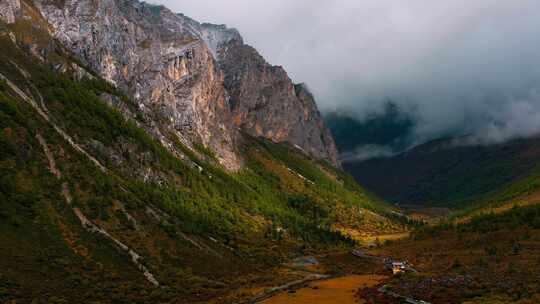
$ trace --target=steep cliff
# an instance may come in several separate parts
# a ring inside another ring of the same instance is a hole
[[[221,164],[232,170],[240,169],[243,159],[238,155],[239,140],[238,127],[252,135],[265,137],[277,142],[288,142],[299,147],[317,159],[327,159],[337,166],[336,150],[332,138],[323,123],[312,96],[300,86],[295,86],[282,68],[269,66],[251,47],[244,45],[238,31],[217,25],[201,24],[181,14],[176,14],[163,7],[130,0],[83,0],[62,2],[45,0],[35,0],[37,7],[53,28],[51,33],[86,65],[113,84],[133,97],[140,111],[147,119],[150,131],[164,143],[171,147],[171,135],[178,138],[188,147],[203,145],[215,152]]]
[[[239,290],[263,290],[271,277],[278,283],[296,280],[298,275],[276,273],[274,269],[295,254],[354,245],[347,234],[370,236],[404,229],[407,218],[398,218],[388,205],[367,193],[343,172],[322,162],[316,162],[296,148],[243,134],[233,123],[228,93],[223,84],[225,73],[215,59],[223,44],[232,39],[241,39],[236,31],[220,26],[199,24],[189,18],[167,12],[163,8],[125,1],[61,1],[1,0],[0,5],[0,248],[0,303],[242,303],[254,295]],[[300,100],[311,97],[300,87],[295,87]]]
[[[326,159],[335,165],[339,165],[337,158],[337,152],[333,138],[325,125],[322,117],[318,110],[313,96],[304,84],[294,84],[282,67],[269,65],[255,49],[243,43],[242,40],[233,39],[219,46],[219,62],[226,75],[224,84],[231,97],[230,104],[234,118],[234,123],[246,132],[254,136],[264,137],[277,142],[289,142],[317,159]]]
[[[127,0],[118,1],[108,0],[96,1],[84,0],[61,3],[42,0],[34,1],[41,12],[53,27],[52,34],[58,39],[86,65],[119,88],[133,97],[139,109],[148,119],[153,134],[165,142],[173,133],[186,145],[191,147],[195,144],[201,144],[216,152],[221,163],[226,167],[233,170],[240,168],[240,160],[235,150],[237,137],[236,131],[232,125],[227,103],[227,94],[221,84],[223,75],[215,65],[212,53],[201,36],[197,23],[188,18],[173,13],[165,8]]]

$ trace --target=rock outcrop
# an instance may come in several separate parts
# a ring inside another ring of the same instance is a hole
[[[288,142],[298,147],[317,159],[326,159],[338,166],[338,156],[334,141],[330,133],[324,124],[324,120],[318,110],[313,96],[304,84],[294,84],[282,67],[269,65],[256,50],[237,39],[231,39],[228,43],[222,44],[219,53],[219,63],[225,73],[225,86],[231,97],[229,102],[233,113],[235,124],[253,136],[267,138],[277,142]]]
[[[338,166],[336,148],[311,95],[303,85],[294,85],[282,68],[270,66],[254,49],[244,44],[238,32],[223,25],[201,24],[181,14],[176,14],[165,8],[132,0],[76,0],[63,2],[44,0],[34,0],[35,5],[52,26],[51,34],[80,59],[83,63],[132,97],[141,112],[149,122],[147,129],[170,149],[175,149],[169,136],[175,136],[186,146],[191,147],[201,143],[215,152],[221,165],[233,171],[242,167],[242,160],[238,152],[240,134],[239,129],[252,135],[265,137],[276,142],[287,142],[298,147],[315,158],[328,160]]]
[[[151,132],[162,141],[171,133],[179,137],[180,141],[188,146],[196,142],[201,143],[215,151],[224,167],[234,170],[240,167],[241,162],[236,152],[237,132],[233,125],[227,102],[227,94],[222,85],[223,73],[216,67],[212,52],[202,38],[197,22],[174,13],[162,7],[126,0],[93,0],[66,1],[63,7],[59,7],[47,0],[36,0],[39,9],[55,30],[51,33],[58,39],[84,63],[107,80],[131,95],[142,113],[150,118],[153,127]]]
[[[21,5],[20,0],[3,0],[1,1],[0,2],[0,20],[8,24],[14,23],[15,21],[16,16],[20,10],[21,9]]]

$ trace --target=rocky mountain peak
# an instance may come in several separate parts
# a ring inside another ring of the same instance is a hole
[[[219,162],[230,170],[235,170],[241,167],[241,161],[236,150],[238,133],[233,126],[227,103],[227,94],[222,85],[223,74],[216,66],[211,50],[201,37],[200,25],[189,18],[185,18],[163,7],[129,0],[118,1],[110,0],[93,1],[83,0],[66,2],[61,9],[48,1],[36,0],[37,6],[54,29],[53,35],[59,40],[84,63],[107,80],[132,96],[141,112],[147,118],[149,131],[167,146],[172,147],[172,142],[178,140],[190,148],[200,143],[216,152]]]
[[[217,60],[218,54],[218,50],[225,44],[231,41],[236,41],[243,44],[243,38],[237,30],[233,28],[229,28],[225,25],[216,25],[207,23],[203,23],[200,27],[200,34],[203,39],[212,52],[212,53]]]
[[[335,165],[339,165],[336,147],[333,138],[325,125],[322,117],[317,108],[314,97],[305,84],[294,84],[283,67],[270,65],[264,59],[254,48],[237,40],[233,40],[228,43],[222,45],[219,54],[219,63],[225,74],[225,87],[230,95],[230,104],[234,119],[234,123],[243,130],[253,136],[269,138],[277,142],[289,142],[315,158],[328,160]]]
[[[292,82],[283,68],[268,64],[255,49],[245,44],[238,31],[225,26],[198,22],[182,14],[174,13],[165,7],[132,0],[85,0],[67,1],[63,3],[46,0],[34,0],[35,5],[51,26],[53,35],[85,65],[131,96],[148,123],[146,129],[168,147],[173,147],[172,142],[179,140],[190,149],[201,144],[214,152],[222,165],[231,170],[242,168],[242,157],[238,154],[241,135],[238,129],[251,135],[263,137],[278,142],[289,142],[317,159],[326,159],[338,166],[336,148],[317,108],[312,94]],[[10,0],[0,5],[0,15],[7,20],[12,20],[13,3],[19,0]]]

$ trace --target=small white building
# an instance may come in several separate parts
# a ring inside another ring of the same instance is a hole
[[[394,275],[404,272],[406,269],[406,263],[404,262],[392,262],[392,271]]]

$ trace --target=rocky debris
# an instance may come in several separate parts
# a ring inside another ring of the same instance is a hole
[[[15,19],[21,8],[21,5],[20,0],[3,0],[1,1],[0,2],[0,20],[8,24],[14,23]]]
[[[130,258],[131,262],[141,271],[147,280],[155,286],[159,286],[159,283],[145,265],[141,263],[142,257],[123,243],[111,235],[104,229],[100,227],[87,218],[82,211],[77,207],[72,208],[74,213],[79,220],[82,226],[89,232],[99,234],[110,241],[123,253],[127,254]],[[35,136],[42,147],[48,161],[50,170],[57,179],[61,179],[62,175],[56,166],[56,162],[52,153],[48,147],[48,145],[43,137],[39,133]],[[62,184],[62,194],[68,206],[72,206],[72,197],[67,181]],[[124,211],[128,216],[134,220],[125,210],[121,204]]]
[[[49,169],[53,175],[59,179],[61,178],[61,173],[58,169],[54,158],[45,140],[40,134],[36,134],[36,138],[42,147],[42,148],[47,159],[49,164]]]
[[[161,172],[157,172],[151,168],[154,161],[148,153],[137,152],[135,145],[129,143],[121,140],[117,143],[114,149],[105,147],[102,143],[94,140],[88,144],[98,154],[108,159],[121,168],[127,175],[141,177],[144,182],[153,182],[161,185],[168,178]],[[153,122],[150,117],[146,117],[144,114],[132,109],[132,105],[128,105],[125,101],[118,97],[107,93],[102,93],[100,98],[110,106],[119,110],[126,120],[129,120],[134,123],[139,127],[144,129],[155,138],[174,155],[185,162],[189,166],[196,169],[203,174],[203,168],[192,160],[181,151],[177,149],[173,142],[161,132],[160,127]],[[135,168],[126,168],[119,165],[126,163],[120,155],[130,155],[130,157],[136,157],[141,165]],[[178,140],[200,158],[202,157],[198,152],[191,147],[191,142],[184,137],[181,133],[175,132]],[[148,125],[140,121],[149,121]],[[119,154],[115,151],[123,151]],[[209,173],[205,172],[209,177]]]
[[[71,193],[69,189],[69,186],[67,182],[63,182],[65,183],[62,183],[62,191],[61,193],[62,195],[65,199],[69,206],[72,203],[73,199],[71,195]]]
[[[118,209],[123,213],[126,218],[133,226],[133,227],[136,231],[140,231],[142,230],[141,227],[136,219],[126,210],[125,206],[122,202],[118,201],[115,201],[115,204]]]
[[[146,214],[150,216],[155,219],[158,223],[161,223],[163,221],[165,221],[171,217],[167,214],[156,208],[147,205],[146,208]]]
[[[293,174],[297,176],[306,182],[311,184],[314,185],[315,183],[309,179],[298,173],[294,170],[288,167],[287,166],[287,170]]]
[[[98,233],[111,241],[123,252],[127,253],[137,268],[142,271],[147,280],[156,286],[160,286],[158,282],[145,266],[140,261],[142,257],[132,250],[127,246],[113,237],[106,231],[90,221],[82,212],[79,208],[73,208],[73,211],[78,218],[83,226],[89,231],[94,233]],[[100,169],[104,172],[107,172],[106,168],[99,163],[96,159],[89,154],[73,141],[73,139],[51,121],[47,114],[43,111],[33,99],[29,97],[19,88],[7,78],[0,73],[0,79],[4,80],[11,89],[22,99],[33,107],[41,117],[45,119],[57,132],[65,140],[76,150],[86,156],[90,160]],[[58,180],[62,177],[61,173],[58,169],[53,155],[44,139],[39,133],[36,137],[41,146],[48,161],[50,170]],[[67,182],[62,183],[62,195],[69,206],[72,202],[72,197]]]
[[[95,155],[97,159],[101,160],[105,163],[110,163],[125,175],[140,179],[145,182],[162,185],[169,180],[173,180],[172,176],[166,172],[155,168],[154,164],[157,161],[152,153],[140,149],[139,146],[122,137],[120,137],[115,143],[110,146],[106,146],[101,142],[94,139],[90,140],[84,145],[85,149]]]
[[[59,73],[68,74],[72,75],[75,79],[79,80],[86,79],[95,79],[95,77],[91,74],[88,71],[77,64],[72,62],[70,63],[66,62],[64,63],[59,63],[53,66],[53,69]]]
[[[157,208],[153,206],[146,206],[146,214],[152,218],[157,222],[163,225],[173,225],[177,224],[176,219],[172,217],[168,214]],[[224,257],[220,253],[213,249],[202,241],[197,241],[195,237],[190,236],[180,231],[175,232],[183,239],[199,250],[203,251],[216,257],[221,259]],[[210,240],[223,246],[229,249],[233,249],[212,238]]]
[[[79,208],[73,208],[74,213],[80,221],[82,226],[89,232],[98,234],[111,241],[121,252],[126,254],[130,257],[131,261],[143,274],[147,280],[151,283],[156,286],[160,285],[153,275],[144,264],[141,263],[142,258],[140,255],[118,240],[110,235],[107,231],[90,221]]]
[[[6,81],[7,85],[22,99],[34,108],[42,118],[50,124],[61,137],[65,140],[76,150],[84,155],[93,163],[103,172],[106,172],[107,170],[100,162],[87,152],[80,146],[65,132],[52,122],[47,113],[31,98],[25,93],[6,77],[0,73],[0,79]]]
[[[135,120],[136,116],[130,108],[128,104],[121,99],[114,95],[112,95],[108,93],[103,93],[100,95],[100,99],[102,100],[110,106],[116,109],[127,119],[131,119],[138,125],[140,125],[139,121]]]
[[[223,259],[223,256],[219,253],[208,246],[202,242],[196,242],[194,238],[189,236],[184,233],[180,232],[177,233],[184,239],[200,250],[212,255],[218,258]]]

